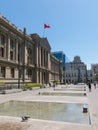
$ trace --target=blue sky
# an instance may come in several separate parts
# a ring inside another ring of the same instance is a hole
[[[40,37],[43,37],[45,32],[45,37],[47,37],[52,49],[52,51],[63,51],[72,62],[74,57],[74,56],[78,55],[80,56],[82,61],[87,65],[88,69],[90,69],[90,65],[93,63],[98,63],[98,12],[98,0],[0,0],[0,13],[19,28],[23,30],[24,27],[28,28],[27,29],[27,34],[35,33],[39,34]],[[44,29],[44,23],[48,24],[52,27],[48,29]]]

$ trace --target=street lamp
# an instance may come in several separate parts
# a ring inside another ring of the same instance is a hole
[[[94,68],[94,81],[97,81],[97,76],[96,69],[96,65]]]
[[[88,77],[87,68],[86,71],[86,80],[85,81],[87,85],[88,83]]]
[[[54,82],[55,80],[55,62],[54,64]]]
[[[25,77],[25,46],[26,42],[25,37],[26,39],[26,28],[24,28],[24,33],[23,31],[24,34],[24,36],[23,39],[24,37],[23,42],[23,85],[24,87]]]
[[[80,68],[79,67],[77,68],[78,72],[78,83],[82,82],[81,81],[80,72]]]
[[[59,82],[61,83],[62,74],[61,71],[61,66],[62,62],[63,61],[59,60]]]
[[[21,54],[20,49],[20,45],[18,48],[19,53],[18,51],[18,89],[20,89],[20,59],[21,57],[20,52]]]

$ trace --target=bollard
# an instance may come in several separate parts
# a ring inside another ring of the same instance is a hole
[[[86,93],[84,93],[84,96],[86,96]]]
[[[83,108],[83,113],[87,113],[88,112],[88,108],[87,105],[84,105]]]

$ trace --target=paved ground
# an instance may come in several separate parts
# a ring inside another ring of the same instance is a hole
[[[48,88],[35,90],[29,91],[24,91],[16,93],[10,94],[0,95],[0,103],[6,102],[12,100],[30,101],[44,101],[57,102],[74,103],[87,103],[89,105],[89,109],[91,124],[84,124],[63,122],[49,121],[34,119],[30,119],[26,122],[21,122],[21,118],[16,117],[0,116],[0,130],[51,130],[77,130],[75,129],[82,130],[98,130],[98,88],[95,89],[93,86],[92,91],[93,92],[89,92],[87,88],[86,91],[87,95],[86,97],[66,96],[49,96],[35,95],[45,91],[50,92],[54,92],[54,89],[52,88]],[[76,86],[71,85],[67,87],[69,88],[73,88]],[[72,91],[73,93],[76,92],[68,89],[67,93]],[[61,86],[58,86],[58,93],[60,90]],[[83,94],[83,91],[76,91],[77,93],[82,92]]]

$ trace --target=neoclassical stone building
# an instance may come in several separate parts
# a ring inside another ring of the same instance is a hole
[[[34,57],[35,61],[35,66],[34,70],[35,68],[35,72],[36,76],[35,74],[36,79],[35,81],[40,83],[40,82],[44,83],[48,83],[50,79],[50,73],[51,69],[50,58],[51,48],[49,43],[47,39],[48,38],[40,38],[39,35],[35,34],[33,34],[31,35],[32,39],[32,40],[35,44],[35,51],[34,49],[35,53]]]
[[[97,82],[98,84],[98,63],[94,64],[91,64],[91,69],[93,74],[93,78],[94,82]]]
[[[63,69],[62,64],[59,59],[58,59],[53,55],[51,54],[50,58],[51,60],[51,71],[50,78],[51,80],[49,81],[53,81],[62,82],[63,76]]]
[[[87,69],[86,65],[82,62],[79,56],[75,56],[73,62],[66,63],[65,69],[66,67],[65,72],[65,77],[66,83],[73,83],[86,82],[87,78]]]
[[[52,79],[53,75],[53,63],[51,63],[55,61],[51,60],[54,58],[51,55],[51,48],[47,38],[40,38],[39,35],[35,34],[31,34],[29,37],[26,32],[26,28],[22,31],[4,17],[2,16],[0,16],[0,81],[9,82],[14,82],[18,83],[23,82],[43,83],[47,83]],[[55,65],[55,79],[59,79],[59,62],[60,61],[56,60]]]

